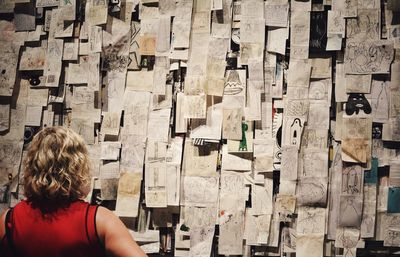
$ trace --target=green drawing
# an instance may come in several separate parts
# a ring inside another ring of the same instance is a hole
[[[242,151],[247,151],[247,144],[246,135],[245,133],[248,129],[248,125],[246,123],[242,123],[242,138],[239,145],[239,149],[237,150]]]

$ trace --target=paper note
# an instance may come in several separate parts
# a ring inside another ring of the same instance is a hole
[[[349,40],[346,42],[345,59],[345,70],[347,74],[368,74],[389,73],[390,65],[393,59],[393,45],[384,41],[366,41],[358,42]],[[372,57],[370,54],[371,48],[376,53]],[[360,61],[357,60],[364,60]]]
[[[219,218],[220,234],[218,246],[218,253],[220,254],[233,255],[242,254],[242,243],[244,231],[243,227],[244,221],[244,204],[243,193],[244,185],[241,176],[235,175],[222,174],[221,181]]]
[[[288,23],[288,15],[289,5],[287,1],[266,1],[265,4],[265,14],[264,14],[266,18],[265,21],[265,25],[267,26],[280,27],[287,27]]]
[[[181,194],[181,204],[186,205],[196,206],[203,207],[212,205],[217,203],[218,197],[218,189],[219,177],[209,177],[187,176],[182,177]]]
[[[138,211],[139,200],[140,198],[141,174],[139,173],[123,172],[125,173],[121,173],[118,188],[116,206],[116,213],[118,216],[129,217],[137,217]]]

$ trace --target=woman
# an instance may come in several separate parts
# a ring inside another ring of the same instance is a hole
[[[90,192],[90,184],[89,159],[87,149],[82,138],[73,131],[63,127],[48,127],[39,132],[31,142],[24,165],[24,193],[27,199],[20,202],[13,209],[5,211],[0,217],[0,256],[39,257],[70,257],[74,256],[85,257],[109,256],[124,257],[138,257],[147,256],[132,238],[130,234],[120,219],[107,209],[102,207],[91,205],[82,200]]]

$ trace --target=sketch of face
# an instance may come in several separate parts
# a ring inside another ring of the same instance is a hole
[[[352,94],[349,94],[348,100],[346,104],[346,113],[347,115],[351,115],[355,113],[358,114],[360,110],[363,110],[365,114],[370,114],[372,110],[370,105],[368,101],[365,97],[364,94],[354,93],[350,93]]]
[[[346,8],[349,8],[353,6],[355,4],[353,2],[356,0],[345,0],[345,4]]]
[[[312,92],[310,92],[310,97],[313,97],[313,99],[318,99],[316,100],[322,99],[324,98],[326,89],[325,87],[326,85],[322,82],[313,82],[314,85],[316,85],[312,87]]]
[[[354,193],[358,193],[358,179],[359,181],[358,175],[356,171],[352,169],[350,172],[349,177],[348,185],[351,192]]]

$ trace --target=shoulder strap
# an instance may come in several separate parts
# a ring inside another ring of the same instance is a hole
[[[100,239],[97,232],[96,221],[96,216],[99,205],[88,205],[86,212],[86,231],[89,243],[96,247],[101,247],[99,248],[104,249],[104,246],[100,240]]]

